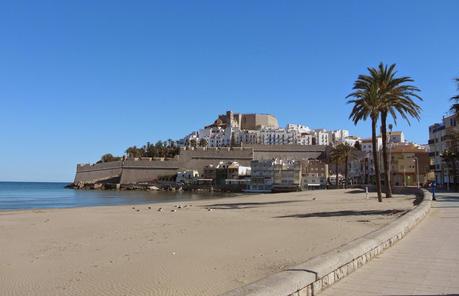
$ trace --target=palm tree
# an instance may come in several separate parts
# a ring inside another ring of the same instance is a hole
[[[348,174],[349,160],[357,158],[358,152],[356,148],[352,146],[347,143],[342,143],[338,145],[340,152],[342,155],[342,159],[344,160],[345,170],[345,188],[347,188],[348,176]]]
[[[197,140],[193,138],[193,140],[192,138],[189,142],[189,146],[194,147],[192,148],[196,148],[198,143],[197,144]]]
[[[137,146],[133,146],[126,149],[125,153],[129,156],[127,157],[134,157],[132,158],[140,157],[144,156],[144,149],[136,147]]]
[[[378,201],[382,202],[380,174],[377,147],[377,140],[376,127],[380,113],[381,105],[380,94],[377,80],[374,79],[374,77],[366,75],[359,75],[357,79],[354,83],[353,92],[346,97],[349,98],[353,98],[348,100],[348,104],[354,104],[353,108],[349,117],[353,121],[355,125],[361,121],[370,118],[371,122],[372,136],[372,147],[374,167],[376,178],[376,186]],[[368,68],[369,72],[370,68]]]
[[[341,163],[343,159],[343,155],[341,150],[338,145],[337,147],[333,147],[330,153],[330,162],[334,163],[335,165],[335,177],[336,175],[335,184],[337,190],[339,187],[339,178],[338,173],[340,161]]]
[[[392,197],[392,191],[390,182],[388,154],[387,149],[387,119],[390,114],[396,125],[397,115],[398,115],[404,119],[410,124],[409,117],[413,117],[419,120],[420,118],[421,107],[414,102],[415,98],[421,100],[423,99],[416,93],[420,91],[417,87],[408,84],[415,81],[411,78],[406,76],[396,77],[396,63],[389,66],[380,63],[377,69],[371,68],[369,69],[371,77],[377,81],[381,98],[380,114],[381,118],[382,149],[383,155],[384,176],[386,192],[386,198]]]
[[[208,142],[205,138],[201,138],[199,141],[199,146],[202,147],[206,147],[208,146]]]

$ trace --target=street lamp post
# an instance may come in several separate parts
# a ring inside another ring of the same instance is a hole
[[[390,187],[391,185],[391,167],[392,163],[391,154],[391,136],[393,125],[391,124],[389,124],[389,139],[388,143],[389,149],[389,164],[388,168],[386,168],[388,171],[388,176],[389,180],[387,180],[387,181]]]
[[[420,188],[419,175],[419,161],[418,157],[415,156],[414,159],[416,166],[416,176],[417,186],[418,190]]]
[[[404,166],[403,171],[403,182],[405,188],[406,186],[406,170]]]

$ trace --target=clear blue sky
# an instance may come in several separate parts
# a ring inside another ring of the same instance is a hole
[[[422,120],[410,127],[402,122],[399,126],[413,142],[427,143],[429,125],[439,120],[449,107],[448,98],[457,93],[453,78],[459,76],[459,1],[161,1],[0,1],[0,180],[72,181],[76,162],[95,162],[104,153],[120,154],[130,145],[139,145],[161,139],[178,138],[211,122],[216,115],[226,111],[271,113],[276,115],[281,123],[303,123],[314,128],[347,128],[355,135],[370,136],[369,124],[363,123],[355,126],[347,119],[351,107],[344,103],[357,74],[366,72],[366,66],[376,66],[380,61],[398,64],[399,74],[413,76],[424,97]]]

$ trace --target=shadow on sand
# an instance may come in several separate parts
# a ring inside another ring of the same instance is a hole
[[[302,202],[306,202],[305,201],[297,200],[285,200],[287,201],[283,201],[261,202],[254,202],[232,203],[218,203],[214,204],[204,205],[202,207],[217,209],[246,209],[269,205],[274,205],[290,203]]]
[[[365,190],[363,189],[353,189],[351,190],[345,191],[346,194],[364,194],[365,192]]]
[[[393,209],[389,210],[366,210],[362,211],[346,210],[340,211],[324,212],[320,212],[300,214],[296,214],[283,216],[278,216],[274,218],[302,218],[325,217],[330,217],[353,216],[359,216],[382,215],[393,215],[401,213],[405,213],[408,211],[404,210]]]

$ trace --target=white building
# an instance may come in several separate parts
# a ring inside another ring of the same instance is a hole
[[[199,172],[196,170],[185,170],[183,171],[177,172],[177,176],[176,181],[177,184],[188,184],[194,182],[192,181],[199,177]]]
[[[339,130],[329,131],[329,141],[333,143],[340,143],[345,141],[345,139],[349,137],[349,132],[348,130],[340,129]]]
[[[328,131],[324,129],[317,129],[313,131],[313,136],[315,140],[313,144],[318,145],[329,145],[330,141],[329,137],[330,135]]]
[[[355,146],[356,142],[361,142],[361,138],[360,137],[352,136],[347,136],[349,137],[345,137],[342,141],[342,143],[346,143],[353,147]]]
[[[253,160],[251,163],[251,180],[249,188],[249,191],[254,192],[288,191],[294,191],[299,189],[301,185],[301,161],[290,160],[274,159],[272,160]]]
[[[181,143],[188,145],[195,141],[196,145],[200,144],[203,138],[209,147],[226,147],[234,145],[249,144],[280,145],[298,144],[301,145],[328,145],[333,143],[342,142],[349,137],[349,131],[342,129],[332,131],[328,131],[324,129],[319,129],[311,130],[308,126],[297,124],[289,124],[284,128],[280,128],[277,124],[261,124],[257,125],[247,123],[251,117],[247,117],[246,121],[241,115],[228,112],[226,116],[222,115],[213,124],[187,136]],[[252,129],[245,129],[240,127],[249,127]]]
[[[251,192],[271,192],[274,181],[274,168],[275,160],[255,160],[251,162],[251,180],[249,188]]]
[[[406,142],[404,134],[402,131],[393,131],[387,133],[388,137],[388,140],[387,138],[388,143],[402,143]]]

